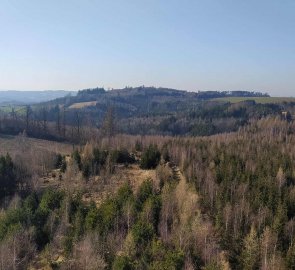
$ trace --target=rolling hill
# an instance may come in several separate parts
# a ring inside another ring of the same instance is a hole
[[[61,124],[71,127],[71,137],[81,137],[81,128],[89,127],[100,130],[106,129],[106,120],[111,114],[112,132],[137,135],[181,135],[204,136],[227,132],[236,131],[253,119],[258,119],[268,116],[281,116],[283,111],[287,111],[294,115],[295,111],[294,100],[290,98],[274,98],[260,92],[238,91],[212,91],[192,92],[166,88],[142,87],[118,89],[106,91],[102,88],[97,88],[81,90],[75,95],[69,95],[34,104],[29,108],[23,107],[17,110],[10,107],[1,108],[2,113],[18,122],[17,127],[8,121],[3,124],[2,132],[16,134],[28,128],[28,121],[35,121],[35,133],[31,130],[30,134],[39,137],[40,129],[43,133],[42,138],[48,133],[47,123],[51,123],[51,127],[58,126],[59,133],[58,137],[61,137]]]

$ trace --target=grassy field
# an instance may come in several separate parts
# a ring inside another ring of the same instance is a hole
[[[274,103],[291,102],[295,102],[295,98],[289,97],[225,97],[223,98],[216,98],[212,99],[213,101],[228,102],[232,103],[236,103],[244,101],[251,100],[255,101],[257,103],[263,104]]]
[[[13,108],[16,114],[17,113],[19,115],[23,115],[25,112],[25,108],[27,107],[19,105],[14,106],[10,105],[0,105],[0,114],[1,112],[6,113],[11,113]]]
[[[70,109],[80,109],[86,107],[95,106],[97,103],[97,101],[92,101],[88,102],[85,102],[75,103],[69,106]]]

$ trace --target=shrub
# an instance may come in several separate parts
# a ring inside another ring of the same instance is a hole
[[[88,178],[90,175],[91,170],[90,172],[90,167],[89,162],[88,164],[87,162],[83,164],[82,169],[82,173],[83,177]]]
[[[117,193],[116,197],[116,201],[118,205],[119,208],[121,208],[129,199],[133,197],[133,192],[130,185],[127,183],[120,187],[120,188]]]
[[[151,249],[152,261],[150,269],[181,269],[183,268],[184,260],[184,255],[183,251],[175,249],[176,250],[171,250],[160,241],[162,240],[153,240],[151,247]]]
[[[57,154],[56,156],[55,165],[56,170],[57,169],[61,167],[62,166],[63,158],[61,154]]]
[[[140,187],[137,196],[137,205],[138,209],[141,209],[145,201],[153,194],[153,189],[152,182],[151,180],[147,180],[143,182]]]
[[[10,195],[14,193],[17,187],[16,175],[15,174],[14,169],[14,165],[12,161],[10,156],[8,154],[5,156],[0,156],[0,199],[4,197],[5,196]]]
[[[99,148],[94,148],[93,151],[93,157],[92,164],[93,172],[96,176],[99,172],[101,167],[105,165],[108,155],[108,151],[104,151],[97,149]]]
[[[138,151],[142,151],[142,143],[141,142],[137,140],[135,144],[135,150]]]
[[[73,248],[73,237],[67,235],[67,236],[64,237],[62,241],[62,245],[66,255],[67,257],[70,254]]]
[[[93,160],[96,165],[104,166],[103,165],[105,164],[108,154],[108,152],[106,151],[102,151],[97,148],[94,148],[93,151]]]
[[[65,157],[63,155],[62,161],[60,167],[60,171],[64,173],[66,171],[67,167],[67,165]]]
[[[117,256],[114,261],[114,263],[112,269],[115,270],[130,270],[134,269],[134,266],[133,268],[132,263],[129,257],[125,256]]]
[[[114,227],[115,223],[115,220],[118,214],[118,208],[116,203],[115,200],[109,199],[108,199],[100,206],[99,210],[100,218],[98,221],[98,227],[101,234],[105,234]]]
[[[99,214],[98,210],[95,205],[93,206],[92,206],[90,210],[87,214],[85,220],[85,226],[86,230],[93,230],[97,225],[98,220],[99,218]]]
[[[138,221],[134,226],[132,230],[132,233],[134,241],[137,246],[146,246],[152,239],[154,235],[154,232],[152,224],[144,222]]]
[[[170,157],[169,152],[167,146],[164,146],[162,150],[162,155],[163,159],[165,162],[169,162],[170,161]]]
[[[121,149],[123,150],[116,150],[112,151],[111,156],[112,161],[116,163],[127,164],[131,164],[135,162],[135,160],[134,156],[129,153],[126,149]]]
[[[150,145],[144,152],[140,163],[140,167],[143,169],[154,169],[158,165],[160,161],[161,155],[156,145]]]
[[[158,226],[160,216],[161,206],[161,197],[157,195],[152,195],[145,201],[142,213],[141,215],[143,219],[143,221],[151,223],[156,231]]]
[[[62,192],[58,191],[56,191],[49,189],[51,190],[47,190],[42,197],[39,207],[40,207],[40,209],[46,212],[53,210],[60,207],[63,196]]]
[[[73,158],[78,166],[79,170],[83,169],[82,168],[82,165],[80,153],[79,154],[78,150],[75,150],[73,153]]]
[[[38,207],[39,203],[38,197],[37,197],[36,193],[33,193],[31,194],[25,199],[24,204],[24,208],[27,212],[32,213],[36,211]]]

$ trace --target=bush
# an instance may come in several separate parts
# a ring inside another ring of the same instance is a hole
[[[0,240],[1,240],[5,237],[7,233],[12,232],[16,226],[18,227],[25,223],[26,221],[26,214],[21,208],[18,208],[14,209],[10,209],[7,211],[5,216],[0,219]]]
[[[55,165],[56,170],[57,169],[61,167],[62,166],[63,158],[61,154],[57,154],[56,156]]]
[[[73,248],[73,237],[67,235],[67,236],[64,237],[62,241],[63,250],[65,251],[66,256],[70,256],[69,255],[71,252]]]
[[[153,261],[150,268],[155,270],[158,269],[183,269],[184,261],[184,255],[183,251],[175,249],[176,250],[171,250],[160,241],[162,240],[153,240],[151,248],[151,252]]]
[[[147,180],[143,182],[140,187],[137,196],[137,205],[138,209],[141,209],[144,203],[149,197],[153,195],[153,187],[152,182],[151,180]]]
[[[143,221],[151,223],[156,231],[157,229],[160,217],[160,213],[162,204],[161,201],[161,197],[158,195],[152,195],[145,201],[142,213],[141,215],[143,219]]]
[[[96,175],[98,174],[102,166],[104,166],[106,162],[108,155],[108,151],[104,151],[97,149],[99,148],[94,148],[93,151],[93,155],[92,166],[93,170],[92,173]]]
[[[169,152],[167,146],[168,145],[165,145],[162,150],[162,155],[163,159],[165,162],[169,162],[170,161],[170,157]]]
[[[39,206],[42,211],[48,212],[57,208],[60,208],[61,203],[63,198],[63,196],[62,192],[58,191],[51,190],[47,190],[42,197],[41,201]]]
[[[129,257],[125,256],[117,256],[115,259],[112,269],[115,270],[130,270],[134,269],[134,266],[133,268],[132,263]]]
[[[66,171],[67,165],[65,158],[64,156],[60,167],[60,171],[64,173]]]
[[[39,203],[38,197],[37,197],[36,193],[33,193],[31,194],[25,199],[24,204],[24,209],[29,213],[33,213],[37,210]]]
[[[93,230],[97,225],[98,220],[99,218],[99,214],[98,210],[95,205],[93,205],[87,214],[85,220],[85,226],[86,230]]]
[[[117,203],[119,208],[123,208],[121,207],[131,198],[133,198],[133,192],[130,185],[127,183],[120,187],[120,188],[117,193],[116,197],[116,201]]]
[[[101,234],[105,234],[109,232],[115,225],[115,220],[118,214],[118,207],[115,201],[116,200],[108,199],[100,206],[99,211],[100,218],[98,221],[98,225],[99,231]]]
[[[135,144],[135,150],[138,151],[142,151],[142,143],[141,142],[137,140]]]
[[[140,221],[135,224],[132,230],[132,233],[134,241],[137,247],[138,246],[146,246],[152,239],[154,235],[154,232],[152,224]],[[140,251],[139,249],[138,251]]]
[[[88,164],[87,162],[83,164],[82,169],[82,173],[83,177],[88,178],[90,175],[91,171],[89,163]]]
[[[105,164],[108,154],[108,152],[106,151],[102,151],[97,148],[94,148],[93,151],[93,160],[95,165],[99,165],[102,166]]]
[[[150,145],[144,152],[140,163],[140,167],[143,169],[152,169],[156,168],[160,161],[161,155],[156,145]]]
[[[111,156],[112,161],[116,163],[127,164],[131,164],[135,162],[135,160],[134,156],[129,153],[126,149],[121,149],[123,150],[116,150],[112,151]]]
[[[78,150],[75,150],[73,153],[73,158],[78,166],[79,170],[83,169],[82,168],[82,165],[80,153],[79,154]]]
[[[12,161],[10,156],[8,154],[5,156],[0,156],[0,199],[4,197],[5,196],[13,194],[16,190],[17,186],[16,176],[14,172],[14,165]]]

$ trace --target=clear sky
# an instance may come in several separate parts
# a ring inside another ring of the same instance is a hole
[[[60,89],[73,90],[99,86],[117,88],[127,86],[150,85],[192,90],[254,90],[265,91],[277,96],[295,96],[295,0],[124,0],[0,0],[0,89],[38,90],[47,89]]]

